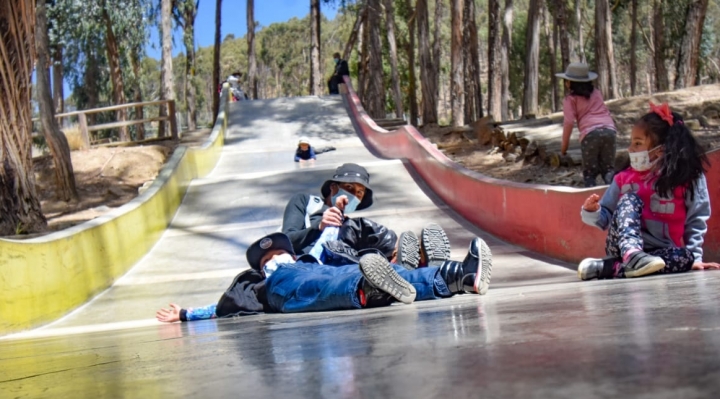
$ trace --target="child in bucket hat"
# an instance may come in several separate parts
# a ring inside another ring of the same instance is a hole
[[[609,111],[604,102],[601,92],[593,86],[593,81],[599,76],[595,73],[590,71],[587,65],[583,63],[570,63],[567,68],[565,73],[559,73],[555,75],[564,79],[567,95],[563,102],[564,122],[561,151],[562,155],[566,154],[573,128],[576,121],[580,135],[579,139],[581,144],[584,183],[586,188],[595,186],[596,178],[599,174],[606,184],[610,183],[614,174],[617,130]]]

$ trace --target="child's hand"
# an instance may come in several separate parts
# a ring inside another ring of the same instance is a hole
[[[587,198],[584,203],[583,208],[585,211],[592,212],[597,212],[600,208],[599,202],[600,198],[598,194],[593,194]]]
[[[713,262],[695,262],[692,267],[692,270],[716,270],[720,269],[720,264]]]
[[[181,308],[178,304],[171,303],[169,305],[171,309],[162,308],[156,312],[156,317],[158,321],[163,322],[170,323],[180,321],[180,314]]]

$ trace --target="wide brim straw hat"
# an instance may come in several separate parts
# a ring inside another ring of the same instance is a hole
[[[557,73],[556,76],[562,78],[566,80],[577,82],[589,82],[597,79],[598,75],[597,73],[589,71],[589,67],[583,63],[572,63],[567,66],[565,73]]]

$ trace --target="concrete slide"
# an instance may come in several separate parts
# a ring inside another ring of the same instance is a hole
[[[229,135],[218,166],[208,177],[194,181],[172,224],[151,252],[108,290],[68,316],[48,326],[0,340],[0,397],[329,397],[500,397],[504,398],[633,396],[642,394],[654,397],[706,397],[720,388],[720,380],[711,376],[720,365],[720,313],[717,309],[720,273],[700,273],[622,281],[579,282],[572,265],[552,260],[507,243],[476,229],[436,198],[410,166],[399,160],[381,159],[371,153],[356,134],[340,95],[231,103]],[[376,204],[356,215],[368,216],[398,231],[419,230],[430,221],[441,224],[450,235],[453,258],[462,259],[473,236],[485,238],[493,251],[494,267],[490,291],[486,296],[462,295],[447,299],[365,310],[288,315],[272,314],[167,325],[154,321],[154,310],[174,302],[186,307],[213,304],[238,272],[246,268],[245,250],[256,238],[279,229],[285,202],[296,192],[319,194],[320,185],[344,162],[357,162],[369,169]],[[298,137],[307,135],[315,146],[333,145],[337,150],[319,155],[314,165],[306,168],[292,161]]]

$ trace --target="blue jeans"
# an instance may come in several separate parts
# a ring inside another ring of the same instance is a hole
[[[266,281],[267,296],[269,304],[275,311],[286,313],[355,309],[361,308],[358,292],[363,276],[357,264],[336,267],[304,262],[297,262],[293,264],[282,264]],[[427,300],[453,296],[438,272],[440,268],[434,267],[422,268],[410,271],[400,266],[392,265],[400,276],[413,285],[417,292],[416,300]]]

